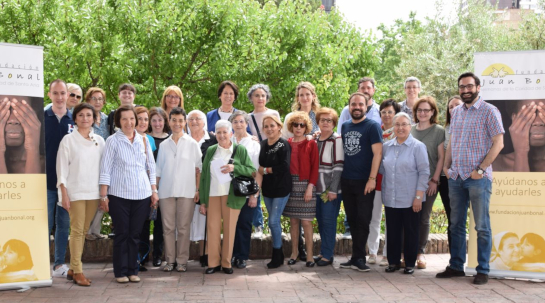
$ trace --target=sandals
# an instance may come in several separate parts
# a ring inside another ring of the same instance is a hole
[[[166,272],[172,272],[174,268],[174,264],[168,264],[168,263],[163,267],[163,271]]]
[[[425,260],[417,259],[416,261],[416,265],[418,266],[415,266],[419,269],[426,269],[426,265],[427,265]]]
[[[178,264],[176,268],[177,271],[180,272],[186,272],[187,270],[187,265],[185,264]]]

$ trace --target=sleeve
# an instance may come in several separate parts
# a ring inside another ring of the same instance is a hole
[[[110,185],[111,181],[111,174],[113,169],[115,153],[114,142],[114,136],[110,136],[106,141],[100,165],[100,170],[99,185]]]
[[[439,141],[438,139],[439,143],[438,145],[440,145],[440,144],[445,142],[446,138],[445,133],[446,133],[444,128],[440,126],[439,127],[441,131],[440,132]]]
[[[293,133],[292,133],[288,130],[288,126],[287,126],[289,119],[291,115],[291,113],[287,114],[284,120],[282,131],[282,138],[284,138],[286,140],[293,137]]]
[[[416,163],[416,167],[418,172],[418,177],[417,186],[416,190],[426,191],[428,187],[428,182],[430,174],[428,157],[426,147],[424,144],[419,142],[421,144],[415,144],[414,149],[415,149],[414,154]]]
[[[149,142],[151,140],[146,140],[146,142],[148,142],[145,147],[147,150],[147,156],[146,169],[150,171],[149,172],[150,185],[156,185],[156,164],[153,156],[153,152],[151,146]]]
[[[165,148],[163,148],[159,150],[157,159],[156,164],[156,177],[161,177],[162,170],[165,164],[165,156],[166,158],[165,152]],[[148,139],[147,141],[149,141]]]
[[[202,173],[202,152],[197,143],[193,139],[192,144],[194,148],[195,160],[194,164]]]
[[[336,133],[340,135],[341,133],[342,128],[342,124],[348,120],[347,116],[349,115],[348,111],[348,107],[344,107],[339,118],[338,122],[337,129]]]
[[[311,140],[309,141],[310,151],[310,172],[309,183],[314,184],[312,185],[316,186],[318,180],[319,170],[319,156],[318,151],[317,144],[315,140]]]
[[[248,151],[250,155],[250,158],[253,164],[256,169],[259,168],[259,158],[261,146],[260,144],[252,140],[252,150],[250,151]]]
[[[383,143],[382,132],[380,125],[374,121],[372,122],[374,122],[370,130],[370,140],[371,145],[378,143]]]
[[[65,136],[62,140],[59,146],[56,162],[57,182],[57,188],[62,184],[66,186],[69,176],[70,154],[70,150],[68,145],[69,136]]]
[[[157,145],[156,147],[155,141],[152,136],[146,135],[147,140],[149,143],[151,147],[153,153],[154,152],[157,150]]]
[[[234,156],[238,159],[238,163],[237,161],[235,161],[234,166],[234,172],[235,176],[244,176],[251,177],[253,172],[257,171],[256,170],[249,156],[248,157],[248,152],[246,148],[242,145],[237,145],[237,154]]]
[[[501,114],[497,108],[493,107],[488,113],[486,121],[487,121],[486,125],[488,134],[491,138],[499,134],[501,134],[505,133],[505,132],[502,121]]]
[[[272,170],[273,170],[273,174],[283,174],[287,172],[289,172],[290,168],[291,152],[291,148],[285,139],[282,143],[284,145],[278,152],[278,157],[279,161],[280,162],[275,165],[271,166]]]

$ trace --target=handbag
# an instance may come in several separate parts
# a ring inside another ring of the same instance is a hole
[[[233,188],[233,192],[235,196],[245,197],[248,196],[253,195],[259,192],[259,187],[255,179],[252,177],[241,176],[235,177],[233,172],[230,172],[231,179],[231,185]],[[229,164],[233,164],[238,145],[235,145],[233,152],[229,161]]]
[[[154,221],[157,219],[157,207],[151,207],[150,212],[147,220]],[[148,162],[147,143],[147,141],[145,135],[143,137],[143,143],[145,151],[146,157],[146,163]],[[149,170],[146,170],[148,177],[149,179]]]

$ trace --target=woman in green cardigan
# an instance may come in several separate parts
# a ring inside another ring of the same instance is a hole
[[[225,120],[219,120],[215,125],[217,144],[208,148],[202,167],[199,193],[201,204],[200,212],[207,216],[207,237],[208,267],[204,273],[212,274],[221,269],[227,274],[232,274],[231,260],[234,242],[236,226],[240,211],[246,201],[246,197],[235,196],[230,181],[225,181],[225,175],[234,172],[235,177],[242,176],[255,177],[255,169],[245,147],[231,142],[232,126],[230,122]],[[228,164],[235,146],[237,146],[233,164]],[[214,170],[213,165],[220,162],[220,170]],[[223,228],[223,246],[221,242],[221,232]]]

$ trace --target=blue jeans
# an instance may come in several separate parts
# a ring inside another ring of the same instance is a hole
[[[253,216],[252,223],[254,227],[258,227],[263,226],[263,213],[261,207],[261,195],[259,195],[257,199],[257,205],[253,214]]]
[[[321,239],[320,255],[330,261],[334,254],[334,249],[336,240],[337,220],[339,214],[342,195],[338,194],[335,200],[324,203],[319,194],[316,194],[316,214],[319,232]]]
[[[470,201],[475,222],[475,229],[477,232],[477,247],[478,251],[477,255],[478,265],[476,269],[478,273],[489,274],[489,263],[492,245],[491,228],[490,224],[489,209],[491,190],[491,181],[485,177],[481,179],[475,180],[470,178],[463,180],[460,178],[448,180],[451,211],[451,220],[449,229],[451,233],[452,242],[451,251],[450,268],[457,270],[464,270],[464,264],[466,260],[466,227],[467,213]]]
[[[252,221],[254,217],[256,210],[259,206],[252,208],[248,206],[249,199],[247,198],[245,203],[240,212],[237,222],[236,226],[234,243],[233,250],[233,257],[240,260],[248,260],[249,258],[251,240],[252,226]]]
[[[54,263],[54,267],[65,264],[65,259],[69,233],[70,221],[69,213],[63,208],[57,205],[58,200],[58,190],[47,190],[48,225],[49,230],[48,237],[51,233],[54,223],[56,224],[55,237]]]
[[[268,223],[271,233],[273,241],[273,248],[277,249],[282,247],[282,239],[281,220],[281,216],[286,205],[290,195],[284,197],[274,198],[270,198],[263,196],[265,204],[269,214]]]

